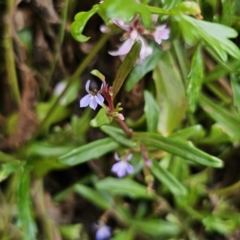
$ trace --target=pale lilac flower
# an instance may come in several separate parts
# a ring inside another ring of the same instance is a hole
[[[120,159],[117,153],[115,153],[114,156],[115,160],[118,161],[118,162],[113,165],[111,171],[117,175],[120,178],[124,177],[127,174],[132,174],[134,171],[134,169],[132,165],[127,162],[132,158],[132,154],[126,155],[121,158]]]
[[[109,54],[113,56],[120,56],[120,59],[123,60],[132,47],[135,42],[135,41],[140,40],[142,44],[142,47],[140,52],[140,56],[138,62],[140,62],[146,58],[148,56],[152,54],[153,49],[149,46],[148,45],[147,41],[144,39],[143,35],[144,35],[148,36],[154,39],[156,43],[161,44],[163,39],[164,40],[165,40],[169,38],[170,30],[165,26],[167,25],[160,25],[155,27],[153,31],[150,31],[144,28],[144,27],[141,23],[139,17],[135,17],[131,23],[129,24],[125,24],[123,20],[119,19],[116,19],[112,20],[116,25],[126,31],[123,36],[124,41],[120,46],[118,50],[114,51],[109,51]],[[152,21],[155,23],[157,20],[156,14],[152,16]]]
[[[106,223],[100,222],[99,227],[98,225],[98,230],[96,232],[96,236],[95,234],[96,240],[106,240],[110,239],[111,235],[111,228],[108,226],[104,224]]]
[[[155,41],[159,44],[161,44],[162,40],[165,40],[169,38],[170,30],[165,26],[167,25],[159,25],[161,26],[157,26],[155,30],[152,34],[153,37]]]
[[[89,90],[90,82],[90,80],[88,80],[85,86],[85,88],[88,93],[87,95],[83,97],[80,101],[80,107],[85,107],[89,105],[93,110],[95,110],[98,104],[102,106],[104,101],[104,99],[102,95],[101,95],[104,84],[104,82],[102,85],[100,90],[99,91],[95,90],[93,92]]]

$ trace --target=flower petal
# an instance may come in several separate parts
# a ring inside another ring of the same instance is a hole
[[[127,166],[126,167],[126,171],[128,174],[132,174],[134,171],[134,169],[132,165],[126,162]]]
[[[100,226],[98,230],[96,232],[96,240],[105,240],[110,238],[111,236],[111,228],[109,226],[103,225],[104,226]]]
[[[128,32],[131,30],[131,25],[125,24],[123,20],[119,19],[112,19],[113,23],[117,25],[119,27]]]
[[[85,88],[88,93],[89,93],[90,81],[89,79],[86,83]]]
[[[128,161],[132,158],[133,154],[129,154],[126,159]]]
[[[90,102],[89,106],[94,110],[95,110],[97,106],[97,102],[95,97],[97,96],[91,96],[90,101]]]
[[[104,101],[104,99],[102,95],[101,94],[97,94],[95,97],[97,103],[102,106]]]
[[[127,162],[120,161],[120,162],[115,163],[112,167],[111,171],[114,173],[120,178],[124,177],[126,174],[126,167],[127,167],[125,163]]]
[[[90,101],[90,100],[92,96],[91,94],[87,94],[87,95],[83,97],[80,101],[80,107],[85,107],[89,105]]]
[[[157,27],[156,27],[155,31],[152,33],[152,37],[153,36],[155,41],[159,44],[161,44],[162,40],[165,40],[169,38],[170,30],[165,26],[167,25],[161,25]]]
[[[125,55],[129,52],[132,47],[134,43],[134,41],[133,40],[129,38],[130,39],[128,39],[125,41],[123,43],[119,48],[118,50],[114,51],[109,51],[108,53],[113,56]]]
[[[121,160],[116,152],[114,154],[114,159],[117,161]]]

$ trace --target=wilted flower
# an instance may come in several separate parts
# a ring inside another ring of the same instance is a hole
[[[115,160],[118,161],[118,162],[113,165],[111,171],[117,175],[120,178],[124,177],[126,174],[130,174],[134,172],[134,169],[132,165],[127,162],[132,158],[132,154],[127,155],[127,156],[125,155],[121,158],[120,159],[117,153],[115,153],[114,156]]]
[[[93,110],[95,110],[98,104],[102,106],[104,101],[104,99],[102,95],[101,95],[104,84],[104,82],[102,85],[100,90],[98,92],[97,90],[91,91],[89,89],[90,84],[90,80],[88,80],[85,86],[85,88],[88,93],[87,95],[83,97],[80,101],[80,107],[85,107],[89,105]]]
[[[111,228],[109,226],[105,225],[105,223],[104,222],[100,222],[99,227],[98,225],[98,230],[96,232],[96,236],[95,234],[96,240],[108,240],[111,236]]]
[[[143,34],[152,38],[159,44],[161,44],[162,40],[165,40],[169,38],[169,34],[170,32],[166,25],[160,25],[156,27],[153,31],[150,31],[144,28],[144,27],[141,23],[139,17],[135,17],[131,23],[129,24],[125,24],[123,20],[119,19],[116,19],[112,20],[116,25],[126,31],[124,34],[122,39],[125,40],[119,48],[118,50],[114,51],[109,51],[109,54],[115,56],[120,56],[121,60],[123,60],[128,52],[129,52],[135,42],[135,41],[140,40],[142,44],[142,49],[141,47],[139,62],[140,62],[148,56],[152,54],[153,49],[149,46],[148,45],[147,41],[143,38]],[[155,15],[152,16],[153,22],[157,21]]]

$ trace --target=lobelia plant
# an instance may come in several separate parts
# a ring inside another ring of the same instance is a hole
[[[95,44],[72,75],[58,83],[53,90],[39,88],[43,98],[37,103],[36,112],[39,124],[32,136],[28,131],[25,137],[24,146],[15,143],[22,129],[6,141],[18,147],[13,153],[7,149],[6,153],[0,152],[0,177],[1,181],[11,178],[3,187],[6,191],[6,199],[0,199],[2,205],[6,206],[11,205],[15,211],[9,211],[13,220],[9,225],[4,223],[9,216],[4,210],[2,218],[4,224],[0,223],[0,239],[10,239],[12,229],[20,229],[21,233],[16,239],[32,240],[40,238],[50,240],[54,240],[58,233],[64,239],[89,239],[94,236],[96,240],[169,239],[234,239],[240,226],[238,206],[240,201],[235,196],[239,186],[238,173],[234,176],[226,175],[225,163],[230,170],[239,156],[240,96],[239,78],[240,50],[232,39],[236,38],[240,29],[237,22],[240,7],[237,1],[221,1],[221,11],[216,1],[198,1],[200,5],[195,2],[178,0],[168,1],[106,0],[94,5],[89,11],[77,13],[71,26],[71,33],[74,39],[81,44],[88,41],[90,37],[83,35],[93,15],[98,14],[104,22],[99,33],[103,36]],[[98,70],[94,69],[90,72],[102,82],[99,90],[91,88],[91,79],[87,80],[85,86],[86,94],[80,98],[78,105],[81,109],[81,117],[73,115],[72,108],[67,105],[77,99],[81,82],[78,78],[95,64],[101,69],[103,59],[94,57],[100,51],[110,53],[104,55],[108,60],[109,67],[117,66],[117,70],[112,82]],[[24,111],[32,96],[24,87],[24,80],[22,84],[25,102],[20,110],[29,118],[34,118],[31,112]],[[59,172],[68,169],[68,182],[57,180],[50,175],[44,178],[50,171]],[[3,121],[8,121],[5,132],[12,128],[12,122],[18,121],[19,127],[24,118],[14,116],[2,121],[0,114],[0,128]],[[111,41],[114,50],[108,49],[107,40],[117,33],[120,39]],[[44,179],[49,180],[49,186],[52,196],[44,191]],[[27,72],[26,63],[22,63],[16,68],[20,73]],[[66,1],[70,8],[64,10],[66,24],[68,9],[71,14],[75,9]],[[35,76],[45,80],[45,76],[39,70]],[[128,115],[137,109],[137,117],[132,118]],[[86,136],[90,125],[92,141]],[[99,222],[95,229],[90,229],[92,222]],[[133,99],[133,108],[125,102]],[[53,212],[52,218],[58,216],[55,222],[48,216]],[[18,100],[18,89],[14,89],[15,97]],[[124,97],[117,97],[121,89]],[[45,36],[51,37],[48,28]],[[67,216],[78,215],[74,220]],[[83,56],[77,52],[76,59]],[[68,28],[63,24],[62,31]],[[12,196],[17,192],[16,200]],[[68,215],[63,215],[67,208]],[[7,55],[10,67],[11,60]],[[206,21],[214,18],[214,22]],[[38,42],[45,40],[43,36]],[[73,167],[83,164],[80,168]],[[0,135],[2,139],[6,133]]]

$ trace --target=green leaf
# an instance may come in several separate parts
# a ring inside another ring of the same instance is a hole
[[[2,163],[7,162],[5,163],[10,162],[18,162],[18,161],[15,157],[0,151],[0,163]]]
[[[195,2],[191,1],[186,1],[182,2],[178,5],[176,9],[184,13],[185,14],[192,15],[198,17],[196,16],[201,16],[201,10],[199,4]]]
[[[103,82],[105,81],[105,77],[101,72],[96,69],[95,69],[91,71],[91,74],[97,77]]]
[[[147,124],[147,130],[150,132],[155,132],[157,131],[159,115],[159,108],[156,102],[151,93],[145,90],[144,93],[144,97],[145,101],[144,110],[146,116]]]
[[[112,203],[108,202],[99,192],[90,188],[80,184],[76,184],[74,187],[74,191],[85,198],[92,202],[95,205],[99,207],[104,210],[108,210],[106,209],[111,208]]]
[[[168,238],[173,237],[177,236],[180,231],[179,226],[175,223],[173,223],[161,220],[155,219],[149,219],[145,220],[129,220],[129,224],[138,230],[146,234],[151,236],[158,237],[158,239],[170,239]]]
[[[98,140],[87,144],[73,150],[59,158],[59,162],[66,165],[71,166],[83,163],[90,160],[97,159],[105,154],[114,150],[119,147],[119,144],[116,142],[111,138],[106,138]]]
[[[187,104],[186,94],[185,91],[179,70],[179,69],[170,52],[165,52],[154,71],[153,72],[153,77],[156,88],[156,93],[157,103],[159,104],[159,108],[161,109],[159,118],[158,129],[159,132],[166,136],[170,134],[179,124],[181,122],[186,110]]]
[[[223,24],[229,26],[231,26],[233,22],[235,15],[236,7],[235,0],[221,0],[222,6],[222,15],[220,21]]]
[[[101,129],[102,131],[111,137],[117,142],[123,145],[123,146],[130,147],[132,148],[136,146],[136,143],[128,138],[123,130],[112,126],[102,126]]]
[[[117,72],[115,79],[113,83],[113,99],[115,98],[120,89],[129,73],[130,73],[136,63],[137,60],[139,56],[139,55],[142,45],[140,40],[136,41],[120,66]]]
[[[192,62],[191,65],[191,69],[189,75],[190,80],[189,83],[187,91],[188,99],[189,97],[189,103],[190,109],[193,113],[195,111],[200,89],[202,85],[203,79],[204,68],[203,57],[201,53],[201,46],[198,46],[193,56]]]
[[[164,8],[169,9],[173,8],[180,4],[182,0],[163,0],[161,1],[162,3]]]
[[[159,134],[153,133],[136,133],[133,137],[147,145],[145,146],[154,147],[158,149],[158,150],[162,150],[172,154],[183,158],[183,159],[207,166],[219,168],[223,166],[223,162],[219,159],[204,152],[196,148],[189,142],[187,142],[175,139],[164,137]]]
[[[130,228],[126,231],[120,230],[122,231],[117,231],[116,235],[112,238],[110,239],[113,240],[133,240],[134,238],[135,230],[134,232],[133,228]]]
[[[75,15],[74,21],[71,26],[71,32],[74,39],[80,42],[84,42],[88,41],[90,37],[87,37],[82,34],[83,31],[85,26],[88,21],[98,10],[98,5],[94,5],[90,11],[86,12],[81,12]]]
[[[106,124],[110,124],[111,123],[113,119],[107,116],[107,113],[105,109],[103,108],[101,108],[97,114],[95,118],[90,121],[90,125],[93,127],[99,127]]]
[[[153,161],[153,163],[150,169],[154,176],[161,182],[176,196],[182,196],[187,194],[187,190],[185,186],[180,183],[178,179],[173,176],[170,172],[163,168],[155,161]]]
[[[127,22],[131,21],[133,17],[137,14],[139,14],[144,24],[147,28],[151,26],[151,21],[152,23],[150,12],[146,6],[142,4],[138,4],[136,0],[124,0],[118,1],[120,0],[115,1],[111,0],[105,0],[103,3],[99,4],[99,12],[98,12],[102,18],[106,20],[117,19],[121,19]]]
[[[74,240],[79,239],[79,236],[81,236],[81,238],[85,240],[89,240],[86,233],[84,232],[84,228],[83,224],[73,224],[69,225],[62,225],[58,226],[62,237],[67,240]]]
[[[104,178],[106,179],[101,180],[96,183],[96,187],[97,189],[106,191],[112,194],[112,195],[123,196],[127,196],[135,199],[136,198],[143,198],[147,199],[155,197],[153,193],[149,194],[148,194],[146,190],[146,186],[142,185],[131,179],[126,178],[124,179],[119,179],[110,177]]]
[[[168,137],[181,140],[195,139],[198,140],[198,139],[202,139],[202,137],[206,134],[205,131],[201,125],[196,125],[183,129],[179,130],[173,133]]]
[[[205,111],[218,123],[221,125],[223,131],[233,138],[233,141],[240,141],[240,134],[239,130],[240,122],[240,115],[234,114],[230,112],[229,111],[218,104],[213,102],[212,100],[205,96],[206,95],[201,94],[199,99],[199,103],[204,110]]]
[[[178,19],[180,24],[185,24],[189,26],[188,31],[190,32],[196,37],[203,40],[206,44],[214,50],[223,61],[227,61],[227,53],[233,57],[237,59],[240,59],[240,52],[239,48],[228,38],[234,38],[238,35],[237,31],[230,27],[215,23],[208,22],[200,20],[195,19],[186,15],[182,14],[183,15],[180,15]],[[185,34],[183,31],[183,35]]]
[[[0,170],[0,182],[1,182],[5,179],[12,173],[16,172],[20,169],[22,169],[23,164],[19,162],[11,162],[3,164],[2,163]]]
[[[151,55],[144,59],[144,61],[140,64],[136,64],[133,69],[130,73],[126,81],[125,88],[126,91],[131,91],[131,90],[135,84],[139,81],[149,72],[153,70],[156,66],[163,53],[163,52],[156,44],[152,42],[150,45],[153,49],[153,53]]]
[[[30,173],[29,171],[25,169],[22,173],[20,180],[18,192],[18,205],[19,217],[22,227],[24,235],[23,240],[31,240],[36,239],[36,234],[37,232],[36,225],[33,219],[31,214],[32,210],[30,195]]]
[[[230,76],[231,84],[233,92],[234,105],[237,107],[239,112],[240,112],[240,73],[232,73]]]

